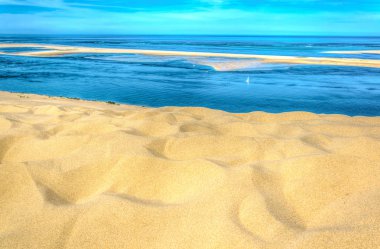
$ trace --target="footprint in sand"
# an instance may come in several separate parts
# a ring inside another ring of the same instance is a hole
[[[273,243],[279,240],[284,240],[289,239],[305,229],[305,224],[298,214],[294,206],[290,204],[283,192],[284,190],[281,175],[274,172],[263,167],[255,166],[252,175],[252,181],[255,188],[252,192],[252,194],[248,196],[240,203],[238,217],[239,222],[244,229],[251,235],[264,241]]]

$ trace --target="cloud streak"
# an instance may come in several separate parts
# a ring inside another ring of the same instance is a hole
[[[260,1],[236,0],[182,0],[178,1],[164,0],[157,4],[152,0],[141,0],[128,4],[120,0],[99,1],[55,0],[0,0],[0,5],[7,6],[12,6],[7,13],[6,8],[0,15],[0,23],[9,23],[0,32],[5,33],[49,33],[108,34],[112,33],[117,34],[213,34],[292,35],[380,35],[379,15],[372,10],[365,10],[369,6],[374,6],[375,2],[368,0],[361,1],[361,6],[340,11],[335,8],[329,8],[319,0],[298,0],[288,1],[272,0]],[[334,0],[328,4],[341,3],[340,1]],[[49,9],[33,9],[37,7],[41,7]],[[354,2],[346,2],[348,6]]]

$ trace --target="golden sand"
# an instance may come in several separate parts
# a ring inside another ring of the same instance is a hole
[[[247,54],[218,53],[200,52],[176,51],[152,50],[126,49],[99,48],[91,47],[68,46],[58,45],[19,43],[10,43],[8,44],[4,43],[0,44],[0,48],[9,48],[32,47],[46,49],[41,51],[23,52],[12,53],[0,52],[2,54],[24,56],[47,57],[62,56],[60,55],[87,53],[114,54],[135,54],[157,56],[176,56],[193,57],[224,58],[247,59],[252,59],[257,60],[262,63],[296,64],[319,65],[351,66],[380,68],[380,60],[368,59],[344,58],[314,57],[284,56],[263,55]],[[246,62],[242,64],[243,69],[247,64]],[[218,65],[214,67],[217,71],[219,67]],[[236,65],[231,67],[237,70]]]
[[[323,115],[301,112],[270,114],[260,112],[237,114],[203,108],[189,108],[169,107],[157,109],[0,92],[0,248],[57,249],[113,248],[144,249],[293,249],[300,248],[311,249],[344,248],[361,249],[380,248],[380,117],[351,117],[340,115]]]

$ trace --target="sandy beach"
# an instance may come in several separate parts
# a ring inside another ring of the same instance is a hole
[[[380,248],[380,117],[352,117],[340,115],[320,115],[303,112],[272,114],[260,112],[237,114],[203,108],[180,107],[150,108],[32,95],[0,92],[0,248],[72,249],[77,248],[211,249],[284,248],[288,249],[305,248],[310,249],[343,248],[362,249]]]

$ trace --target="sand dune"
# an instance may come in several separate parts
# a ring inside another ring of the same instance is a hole
[[[0,248],[59,248],[72,249],[76,248],[213,249],[240,249],[255,248],[272,249],[380,248],[380,117],[350,117],[339,115],[322,115],[300,112],[273,114],[258,112],[243,114],[234,114],[210,109],[169,107],[157,109],[0,92]]]
[[[100,48],[90,47],[69,46],[40,44],[26,44],[22,43],[18,44],[13,43],[9,44],[4,43],[0,44],[0,48],[14,48],[33,47],[42,49],[42,51],[20,52],[8,53],[4,52],[0,52],[2,54],[24,56],[49,57],[71,54],[89,53],[112,54],[134,54],[160,56],[176,56],[193,57],[224,58],[247,59],[252,59],[252,63],[257,63],[253,60],[257,60],[261,63],[297,64],[318,65],[352,66],[361,67],[367,67],[380,68],[380,60],[366,59],[344,58],[314,57],[284,56],[265,55],[247,54],[218,53],[202,52],[175,51],[153,50],[125,49]],[[229,69],[235,70],[241,68],[247,68],[247,61],[243,62],[243,63],[231,65],[221,65],[214,64],[213,67],[216,71],[221,68],[223,72]]]

